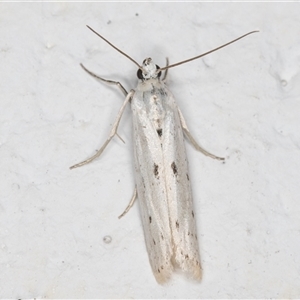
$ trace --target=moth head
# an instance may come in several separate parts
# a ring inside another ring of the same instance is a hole
[[[160,70],[159,66],[155,65],[152,60],[151,58],[146,58],[143,62],[141,67],[138,69],[137,73],[137,77],[143,81],[150,79],[153,79],[160,78],[161,74],[161,72],[156,73],[159,68]]]

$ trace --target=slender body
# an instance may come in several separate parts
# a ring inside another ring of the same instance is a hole
[[[169,277],[175,265],[188,272],[197,279],[201,277],[201,270],[191,190],[188,172],[188,165],[184,142],[183,129],[181,125],[178,109],[173,96],[154,71],[150,79],[145,79],[139,83],[132,98],[131,105],[133,117],[134,149],[136,181],[137,192],[147,248],[152,269],[158,282],[163,282]],[[149,63],[148,68],[157,71],[155,66],[149,59],[143,62]]]

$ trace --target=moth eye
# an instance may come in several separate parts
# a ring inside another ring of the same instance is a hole
[[[158,78],[160,78],[162,73],[161,70],[157,75]],[[160,69],[160,68],[157,64],[156,67],[157,70]]]
[[[137,77],[142,80],[144,79],[142,72],[141,68],[140,70],[139,68],[137,72]]]

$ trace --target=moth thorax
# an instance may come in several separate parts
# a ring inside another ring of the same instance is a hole
[[[157,73],[157,71],[159,68],[160,67],[155,64],[154,64],[151,58],[147,58],[143,61],[142,66],[142,68],[138,69],[137,74],[138,78],[144,81],[145,80],[158,78],[161,76],[161,72]]]

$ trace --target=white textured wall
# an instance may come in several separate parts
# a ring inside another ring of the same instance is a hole
[[[298,3],[191,3],[187,4],[171,3],[76,3],[1,3],[0,8],[0,187],[0,298],[109,298],[212,298],[300,298],[300,207],[300,135],[300,8]],[[122,82],[128,90],[137,86],[136,66],[107,45],[85,27],[87,23],[139,62],[150,55],[161,67],[167,55],[172,63],[202,53],[256,28],[261,31],[202,59],[170,70],[168,82],[193,134],[203,147],[216,154],[227,158],[225,165],[204,156],[187,144],[201,252],[203,279],[201,283],[190,281],[181,274],[175,274],[167,286],[158,286],[150,269],[137,205],[120,221],[117,217],[127,205],[134,188],[130,109],[126,110],[119,132],[126,144],[115,138],[98,160],[85,167],[70,171],[69,166],[92,155],[104,142],[124,97],[116,88],[102,84],[89,76],[79,66],[80,61],[99,75]],[[113,240],[108,245],[102,240],[109,235]]]

